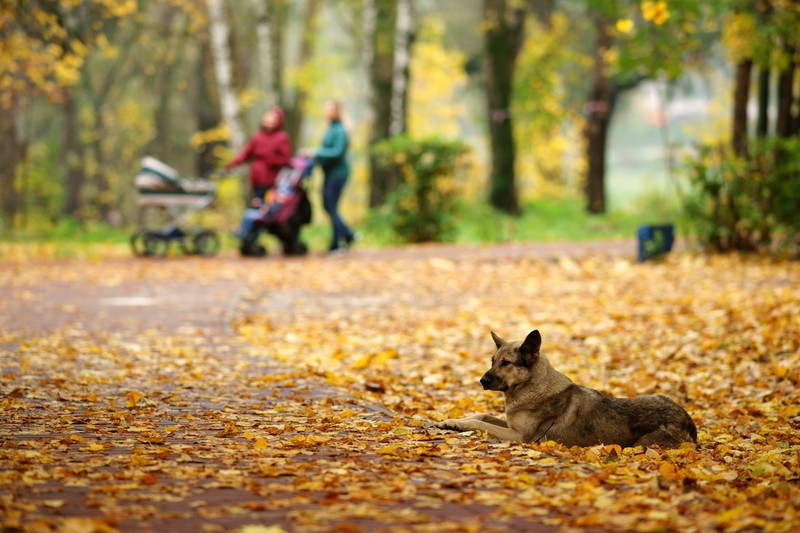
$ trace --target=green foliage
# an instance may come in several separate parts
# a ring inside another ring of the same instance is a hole
[[[762,250],[781,249],[794,244],[800,228],[800,139],[769,138],[762,140],[751,140],[748,153],[741,157],[724,145],[704,145],[688,164],[690,190],[684,206],[697,239],[704,245],[719,251],[736,250]]]
[[[541,198],[523,205],[521,216],[515,217],[501,213],[484,204],[459,203],[453,218],[457,228],[453,241],[463,243],[483,243],[513,241],[531,241],[548,242],[622,238],[631,239],[635,238],[639,225],[657,223],[676,219],[679,213],[678,207],[655,198],[641,198],[624,211],[616,210],[601,214],[590,214],[585,211],[583,200],[577,197],[563,198]]]
[[[450,141],[434,137],[416,141],[405,135],[399,135],[377,144],[373,151],[379,171],[388,173],[389,182],[396,186],[388,199],[385,213],[390,226],[401,241],[414,243],[446,240],[452,229],[451,214],[457,192],[455,174],[459,157],[469,150],[461,141]]]
[[[612,239],[635,239],[639,227],[646,224],[660,224],[670,221],[681,226],[681,209],[677,202],[667,202],[659,195],[639,197],[628,205],[625,210],[614,210],[598,215],[589,214],[585,211],[583,200],[578,197],[552,198],[540,198],[523,204],[521,216],[508,215],[491,207],[485,201],[460,197],[453,202],[452,212],[448,214],[450,230],[446,237],[447,242],[463,244],[483,244],[522,241],[543,242],[559,242]],[[371,211],[360,228],[364,238],[359,247],[379,247],[403,242],[392,226],[393,214],[387,209]],[[313,247],[314,239],[310,236],[318,232],[327,239],[330,230],[326,224],[316,228],[311,226],[304,231]],[[321,239],[316,249],[320,249],[324,243]]]

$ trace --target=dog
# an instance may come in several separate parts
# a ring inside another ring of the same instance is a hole
[[[629,398],[612,398],[593,389],[575,384],[571,379],[554,369],[540,351],[542,335],[535,329],[522,341],[507,342],[491,331],[497,350],[492,359],[492,366],[479,381],[485,390],[501,391],[505,394],[506,420],[486,414],[476,414],[465,418],[444,420],[435,425],[439,428],[461,431],[479,430],[499,439],[528,443],[554,440],[566,446],[590,446],[600,444],[617,444],[623,447],[644,446],[679,447],[683,442],[697,442],[697,429],[690,415],[674,401],[663,395],[646,395]]]

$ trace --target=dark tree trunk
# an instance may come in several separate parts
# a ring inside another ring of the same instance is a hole
[[[215,81],[213,59],[208,36],[204,35],[200,42],[199,56],[197,65],[196,84],[197,91],[194,105],[196,122],[198,131],[208,131],[220,125],[222,118],[220,111],[219,98]],[[205,143],[198,147],[196,162],[196,170],[199,176],[206,176],[215,169],[217,161],[215,154],[215,147],[225,143],[219,142]]]
[[[530,10],[541,24],[545,26],[545,28],[549,30],[552,24],[552,17],[555,7],[555,0],[529,0]]]
[[[743,155],[747,152],[748,121],[747,108],[750,92],[751,75],[753,63],[752,59],[746,59],[737,64],[734,81],[733,121],[732,122],[732,147],[735,153]]]
[[[179,66],[184,56],[187,39],[179,39],[170,43],[170,52],[175,58],[169,67],[161,69],[157,81],[157,102],[154,115],[155,133],[153,138],[147,146],[147,152],[157,158],[163,160],[168,160],[173,152],[172,139],[172,117],[170,111],[172,103],[172,97],[175,93],[174,89],[176,76],[179,72]],[[173,26],[178,13],[177,9],[166,5],[161,16],[165,26],[169,27]],[[183,25],[183,18],[179,21]]]
[[[769,130],[769,114],[770,92],[770,86],[771,70],[765,66],[759,68],[758,79],[758,111],[756,129],[756,135],[761,138],[766,137]]]
[[[370,137],[370,146],[388,138],[390,134],[392,90],[393,82],[395,36],[397,9],[397,0],[374,0],[375,14],[375,21],[372,39],[372,55],[370,69],[372,121]],[[384,204],[391,190],[390,176],[378,169],[374,156],[370,156],[370,207],[376,207]]]
[[[78,119],[75,99],[71,91],[66,91],[62,105],[63,123],[61,149],[59,160],[60,164],[66,171],[64,204],[63,205],[63,214],[79,219],[83,219],[83,190],[85,181],[84,162],[84,150],[83,145],[78,139]]]
[[[102,100],[92,102],[94,121],[92,132],[92,140],[89,145],[95,159],[95,170],[90,179],[91,188],[90,201],[100,220],[108,222],[112,207],[112,197],[109,180],[106,174],[106,152],[103,141],[107,133],[102,112]]]
[[[491,166],[489,200],[493,207],[514,215],[520,214],[516,187],[515,168],[516,153],[510,108],[513,89],[513,80],[517,57],[523,41],[525,14],[524,10],[510,6],[505,0],[484,0],[484,17],[487,28],[484,33],[486,96],[491,152]]]
[[[15,177],[16,169],[21,160],[21,152],[17,137],[15,125],[15,114],[13,109],[0,108],[0,138],[4,139],[0,144],[0,204],[4,225],[8,229],[13,229],[16,215],[19,211],[19,197],[15,185]]]
[[[594,69],[589,101],[586,110],[587,119],[585,133],[587,164],[587,172],[585,186],[588,213],[602,213],[606,211],[605,177],[606,165],[607,140],[614,102],[614,89],[605,64],[604,54],[612,44],[612,38],[608,30],[607,21],[601,17],[597,17],[595,24],[597,33],[594,57]]]
[[[792,135],[793,131],[793,122],[792,105],[794,100],[793,87],[793,82],[795,75],[795,64],[792,59],[789,63],[780,73],[778,83],[778,93],[777,97],[778,111],[776,130],[776,135],[780,137],[788,137]],[[787,46],[786,51],[790,58],[792,58],[794,53],[794,47]]]
[[[299,144],[302,132],[302,125],[305,113],[305,107],[308,97],[308,91],[303,87],[298,87],[295,93],[295,97],[291,106],[287,106],[286,111],[286,130],[295,147]],[[307,10],[304,22],[299,62],[300,68],[312,59],[313,54],[318,15],[320,6],[319,0],[309,0],[307,4]]]

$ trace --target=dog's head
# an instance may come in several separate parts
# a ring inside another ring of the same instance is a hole
[[[533,330],[523,342],[507,342],[491,331],[491,335],[498,349],[492,358],[492,366],[479,381],[485,390],[507,391],[511,388],[530,379],[534,366],[538,359],[541,345],[541,336],[538,330]]]

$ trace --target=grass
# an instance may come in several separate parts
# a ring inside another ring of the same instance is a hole
[[[639,226],[645,224],[671,223],[681,225],[683,221],[680,209],[675,202],[665,201],[659,197],[643,196],[630,203],[626,210],[615,210],[601,215],[590,215],[585,211],[583,200],[576,198],[553,199],[547,198],[527,202],[522,205],[522,215],[514,217],[496,210],[482,202],[461,202],[452,215],[454,230],[446,240],[453,243],[472,244],[518,241],[538,241],[542,242],[595,240],[622,238],[635,238]],[[366,246],[383,246],[400,243],[380,214],[369,215],[360,228]]]
[[[642,224],[672,222],[680,225],[682,221],[679,207],[673,202],[666,202],[661,198],[644,196],[629,204],[626,210],[616,210],[600,215],[591,215],[585,212],[582,199],[574,198],[533,200],[523,204],[521,216],[513,217],[495,210],[481,201],[460,202],[452,215],[455,231],[447,237],[449,242],[468,244],[519,241],[577,241],[636,237],[636,228]],[[0,238],[0,258],[28,256],[56,258],[122,256],[130,254],[128,242],[134,228],[116,228],[105,224],[83,225],[75,221],[65,220],[49,230],[22,232]],[[385,218],[374,212],[355,226],[363,238],[359,246],[373,248],[400,244],[401,240],[393,233]],[[303,229],[302,237],[312,251],[326,250],[330,236],[330,228],[326,215],[317,211],[313,223]],[[233,222],[229,227],[218,228],[222,237],[224,250],[236,250],[239,242],[226,231],[234,226]],[[267,237],[264,242],[273,252],[279,249],[277,241],[274,237]]]

